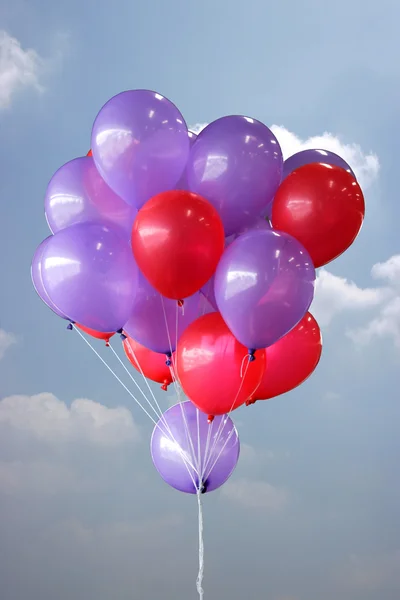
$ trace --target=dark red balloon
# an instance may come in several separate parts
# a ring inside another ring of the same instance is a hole
[[[166,363],[167,357],[164,355],[153,351],[140,344],[128,336],[127,336],[123,343],[125,353],[130,362],[139,373],[143,372],[146,377],[151,380],[162,384],[162,389],[167,390],[168,385],[172,383],[172,376],[170,367]]]
[[[316,268],[325,265],[339,256],[353,243],[361,228],[365,212],[364,198],[360,186],[351,174],[339,167],[322,163],[313,163],[302,166],[291,173],[281,184],[274,199],[272,210],[272,221],[274,229],[288,233],[297,239],[309,252]]]
[[[86,327],[82,325],[80,325],[76,323],[75,326],[87,334],[97,339],[104,340],[108,346],[108,344],[110,339],[114,334],[115,336],[115,332],[100,332]]]
[[[172,190],[160,194],[152,198],[139,210],[134,223],[132,234],[132,249],[139,268],[154,288],[167,298],[174,299],[184,299],[199,290],[213,275],[224,249],[225,242],[223,224],[216,209],[205,199],[191,192]]]
[[[248,349],[237,341],[230,331],[219,313],[214,312],[201,317],[188,326],[180,338],[176,352],[178,377],[185,393],[192,402],[203,412],[209,415],[221,415],[227,413],[245,403],[255,392],[260,383],[265,370],[266,360],[264,350],[257,350],[254,362],[249,362]]]
[[[298,324],[286,335],[277,342],[266,349],[267,365],[261,382],[250,402],[257,400],[268,399],[278,396],[292,390],[301,384],[313,373],[319,362],[322,350],[322,339],[320,329],[314,317],[308,312]]]

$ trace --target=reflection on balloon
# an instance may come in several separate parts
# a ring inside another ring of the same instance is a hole
[[[151,441],[151,453],[154,465],[165,482],[177,490],[188,493],[196,494],[201,482],[203,493],[215,490],[224,484],[235,469],[239,457],[240,447],[238,434],[231,419],[225,416],[215,418],[211,425],[208,424],[207,416],[196,409],[191,402],[185,402],[176,405],[166,411],[154,429]]]
[[[43,267],[43,253],[48,243],[52,236],[50,236],[43,240],[36,250],[31,263],[31,277],[35,290],[43,302],[56,314],[60,317],[68,320],[68,317],[53,303],[46,290],[43,283],[42,273]]]

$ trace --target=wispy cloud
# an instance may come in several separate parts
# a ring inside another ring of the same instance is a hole
[[[286,490],[274,486],[264,481],[258,480],[243,479],[229,480],[221,489],[221,495],[227,500],[251,509],[257,509],[265,511],[276,512],[280,511],[286,507],[288,503],[288,495]]]
[[[6,331],[2,329],[0,329],[0,360],[4,357],[9,348],[13,345],[17,343],[17,339],[15,335]]]

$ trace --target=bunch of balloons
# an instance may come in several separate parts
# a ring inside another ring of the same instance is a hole
[[[91,152],[60,167],[47,186],[44,209],[51,234],[36,249],[31,270],[34,286],[40,297],[57,315],[94,337],[108,341],[117,332],[122,334],[125,353],[135,369],[164,388],[179,383],[189,401],[166,410],[155,427],[151,443],[153,460],[160,473],[174,488],[193,493],[217,488],[229,477],[238,459],[239,441],[233,424],[226,414],[242,405],[277,396],[298,386],[316,369],[322,350],[321,331],[309,310],[313,298],[316,269],[335,259],[353,243],[362,225],[365,207],[362,191],[349,165],[336,154],[323,150],[307,150],[293,155],[284,162],[279,142],[268,127],[254,118],[228,115],[209,124],[198,136],[190,132],[179,109],[163,95],[145,89],[119,93],[103,106],[92,125]]]

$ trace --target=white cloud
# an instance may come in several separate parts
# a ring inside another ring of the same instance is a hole
[[[17,342],[16,336],[14,334],[4,331],[6,330],[0,329],[0,360],[2,359],[9,348]]]
[[[321,269],[318,274],[315,289],[315,296],[310,310],[317,320],[320,326],[327,326],[337,314],[348,311],[356,312],[373,308],[380,305],[393,294],[391,289],[382,287],[374,288],[360,288],[353,282],[341,277],[334,275],[325,269]]]
[[[0,32],[0,110],[9,107],[15,94],[19,91],[25,88],[30,88],[40,92],[43,88],[40,82],[40,76],[43,66],[43,60],[34,49],[24,49],[19,41],[2,29]]]
[[[241,478],[243,479],[229,480],[221,489],[221,495],[226,499],[251,509],[259,509],[265,511],[276,512],[285,508],[288,503],[288,494],[284,489],[278,488],[266,482]]]
[[[78,399],[73,401],[70,407],[50,393],[42,393],[32,396],[15,395],[7,397],[0,401],[0,425],[23,432],[40,441],[47,442],[61,442],[78,441],[103,446],[116,446],[131,441],[137,441],[139,437],[139,432],[133,420],[131,412],[125,407],[110,408],[88,399]]]
[[[341,141],[339,137],[331,133],[326,132],[321,135],[312,136],[304,140],[299,137],[294,133],[282,126],[276,125],[269,126],[277,138],[282,149],[284,159],[298,152],[308,149],[324,149],[335,153],[343,158],[350,166],[353,170],[360,184],[364,190],[374,182],[378,175],[380,167],[379,160],[376,154],[364,152],[358,144],[352,143],[347,144]],[[198,123],[188,128],[196,133],[198,133],[207,126],[207,123]]]
[[[383,263],[378,263],[372,267],[371,273],[374,278],[385,281],[389,286],[390,293],[387,297],[387,301],[380,306],[378,314],[371,319],[367,324],[357,329],[350,329],[347,334],[356,344],[365,345],[369,343],[375,338],[384,338],[391,339],[396,347],[400,349],[400,255],[394,255]]]

